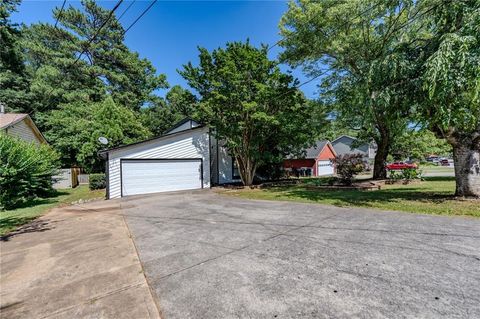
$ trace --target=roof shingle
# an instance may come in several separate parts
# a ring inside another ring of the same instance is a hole
[[[2,129],[10,126],[22,120],[28,116],[28,114],[16,113],[0,113],[0,129]]]

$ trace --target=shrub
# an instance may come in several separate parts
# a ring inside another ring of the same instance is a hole
[[[405,184],[415,179],[421,179],[422,177],[422,171],[418,169],[414,168],[409,168],[399,171],[394,171],[396,170],[389,171],[389,180],[394,181],[403,180]]]
[[[52,176],[56,174],[59,167],[59,156],[49,145],[38,145],[21,140],[13,137],[0,134],[0,209],[11,209],[30,199],[47,195],[53,191],[52,184]]]
[[[415,179],[421,179],[421,177],[422,171],[418,169],[414,168],[408,168],[403,170],[402,169],[401,177],[402,175],[402,179],[406,182],[408,182]]]
[[[401,172],[394,170],[389,170],[388,173],[389,174],[388,178],[392,181],[396,181],[402,179],[402,175]]]
[[[347,185],[351,185],[355,176],[360,173],[366,168],[366,164],[361,154],[347,154],[337,157],[335,160],[337,175],[339,175],[340,181],[343,184]]]
[[[90,174],[89,177],[89,189],[91,190],[102,189],[106,188],[106,178],[105,174],[101,173],[97,173],[99,174]]]
[[[310,184],[316,186],[324,186],[328,185],[330,186],[334,185],[337,181],[337,178],[332,176],[328,177],[325,177],[313,178],[306,180],[309,182],[303,182],[306,184]]]

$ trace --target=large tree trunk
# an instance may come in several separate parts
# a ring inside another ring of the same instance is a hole
[[[461,139],[457,139],[455,143],[452,143],[455,169],[456,190],[454,195],[461,196],[480,197],[480,146],[478,141],[474,141],[469,137]]]
[[[374,159],[373,178],[374,179],[386,179],[387,175],[387,174],[385,166],[388,154],[389,148],[390,147],[388,137],[382,135],[378,141],[376,141],[377,145],[377,152]]]

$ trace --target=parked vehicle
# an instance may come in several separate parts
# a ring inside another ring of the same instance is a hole
[[[443,166],[453,166],[453,160],[451,159],[443,159],[440,161],[440,165]]]
[[[426,161],[429,162],[434,163],[438,163],[440,159],[438,156],[430,156],[426,158]]]
[[[386,169],[389,170],[401,170],[413,168],[415,169],[419,167],[415,164],[416,163],[411,164],[403,162],[396,162],[386,165]]]

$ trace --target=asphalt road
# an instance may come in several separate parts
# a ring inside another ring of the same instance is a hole
[[[134,240],[150,286],[153,291],[163,318],[444,318],[480,318],[480,220],[471,218],[416,215],[407,213],[385,212],[356,208],[345,208],[308,204],[244,200],[220,195],[209,190],[121,199],[121,206]]]

